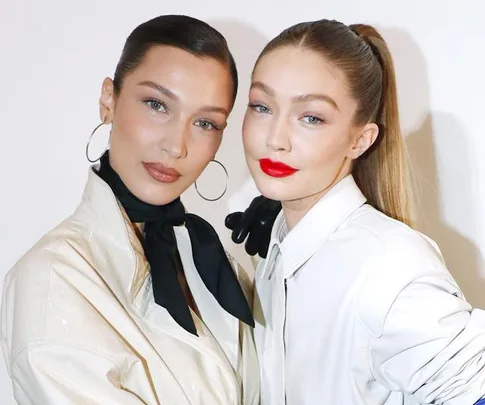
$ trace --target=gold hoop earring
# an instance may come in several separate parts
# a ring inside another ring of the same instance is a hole
[[[225,194],[227,190],[228,186],[229,177],[228,172],[224,165],[220,162],[214,159],[210,162],[216,163],[222,168],[224,172],[226,177],[225,186],[223,192],[218,197],[214,198],[208,198],[202,195],[199,190],[197,184],[197,179],[194,183],[194,184],[196,191],[201,198],[207,201],[213,202],[218,200],[222,198]]]
[[[87,160],[91,163],[95,163],[100,160],[104,153],[108,150],[109,146],[109,137],[107,143],[104,149],[98,158],[94,160],[91,159],[89,155],[89,150],[93,137],[100,127],[101,127],[108,124],[106,122],[102,122],[94,129],[89,137],[88,142],[87,141],[85,152]]]

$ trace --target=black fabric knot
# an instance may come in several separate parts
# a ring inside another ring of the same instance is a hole
[[[147,260],[150,265],[154,297],[156,303],[166,309],[177,323],[190,333],[197,335],[197,331],[182,289],[178,279],[178,268],[181,264],[174,230],[175,226],[186,225],[191,241],[193,261],[206,287],[227,312],[249,325],[254,327],[254,321],[247,301],[232,267],[226,255],[217,233],[209,223],[197,215],[186,213],[180,197],[166,205],[157,206],[143,202],[131,193],[111,166],[109,162],[109,150],[101,158],[100,166],[97,173],[111,188],[125,210],[131,221],[135,223],[144,223],[144,234],[143,247]]]

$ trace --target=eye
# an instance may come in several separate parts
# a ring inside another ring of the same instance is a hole
[[[266,114],[270,113],[270,109],[267,107],[261,104],[253,104],[251,103],[247,106],[250,108],[257,112],[257,113]]]
[[[195,125],[203,129],[203,130],[212,131],[217,131],[221,129],[212,122],[207,120],[199,120],[194,123],[194,125]]]
[[[155,111],[166,113],[167,111],[165,104],[158,100],[154,99],[145,99],[144,102],[149,108]]]
[[[312,125],[316,125],[320,124],[324,122],[324,120],[316,116],[312,115],[307,115],[301,118],[306,123]]]

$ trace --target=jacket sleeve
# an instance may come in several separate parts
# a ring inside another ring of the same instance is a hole
[[[10,368],[10,372],[13,383],[14,395],[18,405],[72,405],[76,404],[99,405],[138,405],[147,404],[135,394],[123,388],[122,376],[117,365],[110,359],[100,354],[76,347],[40,344],[33,344],[25,348],[13,358]]]
[[[485,395],[485,311],[478,309],[472,309],[462,295],[454,280],[443,273],[417,278],[404,287],[397,295],[385,317],[381,331],[370,338],[368,354],[375,379],[389,389],[406,392],[422,404],[437,404],[458,405],[473,404]]]

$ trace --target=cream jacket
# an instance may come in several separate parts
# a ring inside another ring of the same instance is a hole
[[[403,224],[384,215],[365,203],[365,199],[352,177],[348,176],[323,197],[289,233],[282,214],[277,218],[267,260],[261,262],[256,272],[255,335],[261,368],[262,405],[408,405],[427,404],[472,405],[485,393],[485,312],[470,307],[456,283],[447,270],[437,247],[432,241]]]
[[[7,275],[4,288],[1,317],[1,344],[13,384],[15,397],[19,405],[68,405],[72,404],[115,405],[199,405],[259,404],[259,384],[258,367],[251,328],[224,311],[205,287],[194,266],[188,233],[183,226],[174,229],[188,284],[201,314],[201,319],[193,313],[199,337],[189,334],[173,320],[165,309],[154,303],[149,268],[141,246],[126,215],[108,186],[91,169],[82,202],[73,215],[43,237],[15,266]],[[244,273],[236,264],[237,271],[243,280]]]

